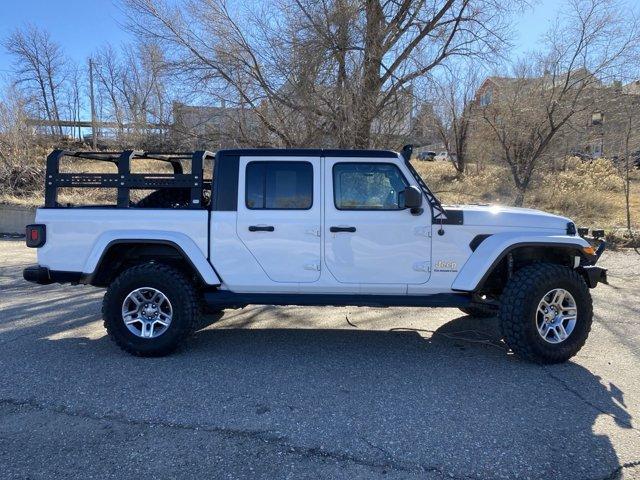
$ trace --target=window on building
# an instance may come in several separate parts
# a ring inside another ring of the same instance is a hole
[[[591,117],[591,121],[592,125],[602,125],[604,121],[604,115],[600,112],[594,112]]]
[[[594,158],[598,158],[602,157],[603,153],[603,144],[602,140],[593,143],[591,147],[591,151],[593,155]]]
[[[403,191],[408,184],[396,165],[383,163],[364,163],[347,162],[334,164],[333,172],[334,204],[338,210],[397,210],[402,208],[400,204],[399,193]]]
[[[310,209],[313,202],[313,168],[310,162],[278,161],[257,161],[248,163],[246,170],[246,185],[245,200],[247,208],[252,209]]]
[[[487,91],[480,96],[480,106],[484,107],[489,105],[492,101],[492,89],[488,89]]]

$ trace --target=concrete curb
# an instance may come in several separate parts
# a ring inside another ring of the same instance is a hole
[[[26,225],[34,223],[35,219],[35,213],[36,209],[32,207],[28,207],[13,205],[8,205],[0,204],[0,234],[17,235],[24,235]]]

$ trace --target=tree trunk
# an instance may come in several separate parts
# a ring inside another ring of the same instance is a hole
[[[453,162],[457,173],[457,176],[460,177],[464,176],[465,171],[466,167],[466,160],[463,152],[457,152],[456,155],[456,160]]]
[[[462,176],[465,172],[466,166],[466,160],[465,156],[466,150],[466,130],[459,133],[461,134],[456,138],[455,151],[456,158],[454,162],[453,162],[457,172],[458,176]]]
[[[627,139],[626,152],[625,159],[625,166],[624,193],[625,197],[626,219],[627,229],[630,235],[632,235],[631,221],[630,198],[630,155],[628,143],[628,136]]]
[[[381,87],[380,68],[382,63],[383,47],[384,14],[380,3],[376,0],[368,0],[365,7],[366,17],[362,86],[360,93],[357,97],[357,104],[354,109],[355,120],[354,143],[355,148],[368,148],[370,144],[371,128],[379,100]]]
[[[48,98],[44,82],[39,76],[38,78],[38,82],[42,96],[46,114],[49,121],[53,121],[53,115],[52,117],[50,106],[49,108]],[[51,133],[55,135],[55,127],[51,124]]]
[[[48,83],[51,96],[52,105],[53,109],[53,114],[55,117],[56,122],[58,122],[58,133],[61,137],[63,134],[62,126],[60,124],[60,117],[56,97],[56,90],[53,84],[53,80],[50,74],[48,74]]]

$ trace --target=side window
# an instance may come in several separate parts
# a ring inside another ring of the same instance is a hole
[[[247,208],[252,209],[310,209],[313,202],[313,168],[311,163],[307,162],[265,161],[248,162],[246,169],[246,179],[245,200]]]
[[[408,184],[398,167],[394,164],[380,163],[346,162],[334,164],[333,171],[334,203],[337,209],[342,210],[400,210],[399,199],[399,194]]]

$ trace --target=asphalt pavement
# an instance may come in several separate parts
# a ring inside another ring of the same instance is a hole
[[[570,479],[640,478],[640,255],[634,251],[606,253],[601,262],[609,268],[610,283],[593,290],[595,320],[587,345],[570,363],[544,367],[520,361],[500,343],[495,320],[469,318],[456,309],[380,308],[319,308],[254,306],[225,312],[217,323],[196,333],[176,355],[155,359],[135,358],[119,350],[106,336],[99,313],[103,290],[84,286],[35,286],[22,280],[22,267],[35,263],[35,253],[16,240],[0,240],[0,478],[73,478],[274,478]]]

